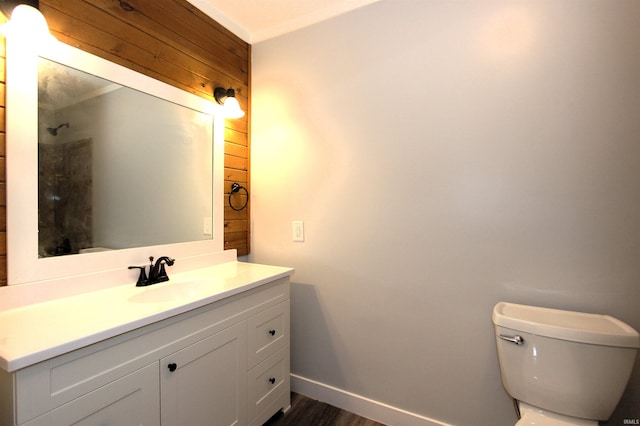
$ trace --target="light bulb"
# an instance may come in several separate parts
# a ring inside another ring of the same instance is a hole
[[[240,107],[238,100],[234,97],[227,97],[224,101],[224,114],[226,118],[239,118],[244,117],[245,113]]]
[[[50,32],[45,18],[39,10],[31,6],[24,4],[20,4],[13,9],[10,20],[2,26],[1,32],[5,37],[18,39],[25,46],[32,46],[36,47],[50,41],[56,40]]]

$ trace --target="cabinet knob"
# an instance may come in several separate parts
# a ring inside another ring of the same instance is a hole
[[[176,370],[177,368],[177,364],[175,363],[169,363],[168,366],[169,371],[172,372]]]
[[[269,378],[268,380],[271,384],[275,384],[276,379],[273,377]]]
[[[274,336],[276,334],[276,330],[272,329],[271,329],[267,332],[272,336]]]

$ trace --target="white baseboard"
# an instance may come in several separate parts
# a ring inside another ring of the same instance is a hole
[[[297,375],[291,373],[291,387],[292,391],[354,413],[366,418],[391,426],[452,426],[452,425],[432,419],[413,413],[340,389]]]

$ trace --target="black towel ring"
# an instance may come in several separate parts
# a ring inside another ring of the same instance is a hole
[[[231,184],[231,190],[229,194],[228,201],[229,205],[233,210],[238,211],[242,210],[247,206],[249,199],[249,194],[247,189],[241,185],[235,182]],[[242,189],[246,192],[247,197],[244,203],[241,207],[237,208],[232,205],[231,199],[232,195],[240,191]]]

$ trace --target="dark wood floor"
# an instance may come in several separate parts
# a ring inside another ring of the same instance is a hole
[[[284,414],[279,412],[263,425],[265,426],[372,426],[386,426],[381,424],[319,401],[311,399],[305,396],[291,392],[291,408]]]

